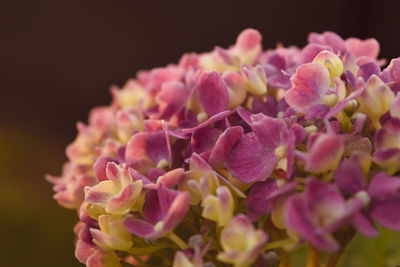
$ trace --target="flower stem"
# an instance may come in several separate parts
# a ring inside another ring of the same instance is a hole
[[[142,247],[133,247],[130,249],[125,252],[127,252],[132,255],[143,255],[153,253],[159,250],[170,247],[170,244],[162,243],[152,246]]]
[[[185,242],[178,236],[172,232],[170,232],[167,236],[170,240],[174,242],[179,248],[183,250],[187,248],[188,248],[188,246],[186,242]]]
[[[309,252],[306,267],[321,267],[321,254],[318,250],[311,246],[309,246]]]
[[[293,239],[288,238],[283,240],[273,241],[268,243],[264,246],[264,250],[269,250],[274,249],[281,248],[287,245],[293,244],[294,243]]]
[[[342,238],[340,241],[340,250],[329,255],[328,259],[326,263],[325,267],[336,267],[348,243],[351,241],[355,234],[355,230],[353,228],[349,228],[342,233]]]
[[[289,257],[288,252],[287,252],[282,249],[280,249],[280,255],[281,261],[279,265],[279,267],[292,267],[292,265]]]

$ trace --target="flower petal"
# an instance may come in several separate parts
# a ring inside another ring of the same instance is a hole
[[[226,169],[243,182],[248,183],[265,180],[271,174],[274,169],[278,159],[275,155],[274,151],[264,151],[257,137],[254,133],[247,133],[241,137],[232,150],[225,162]]]
[[[333,176],[338,187],[345,193],[350,194],[354,194],[362,190],[366,187],[366,180],[362,169],[356,161],[352,159],[347,159],[342,161],[338,169],[334,172]]]
[[[329,94],[330,77],[327,68],[323,65],[319,63],[306,63],[308,64],[301,65],[291,79],[292,83],[292,88],[288,90],[285,96],[285,99],[289,106],[297,112],[306,113],[312,106],[320,104],[324,104],[323,99],[325,95]]]
[[[215,145],[212,149],[208,159],[208,161],[212,167],[217,168],[222,167],[226,158],[229,154],[237,142],[244,133],[243,128],[239,126],[233,126],[235,127],[230,127],[225,130],[218,138],[215,143]]]
[[[208,116],[212,116],[226,110],[229,102],[229,97],[227,88],[224,82],[221,77],[216,71],[211,71],[202,73],[199,77],[197,88],[199,99],[205,112],[206,112]]]

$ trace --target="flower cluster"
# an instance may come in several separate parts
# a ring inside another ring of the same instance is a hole
[[[376,224],[395,230],[400,230],[400,168],[400,58],[392,60],[386,68],[381,69],[386,60],[378,60],[379,44],[375,39],[362,40],[354,38],[344,40],[335,33],[310,34],[305,48],[279,46],[273,50],[262,51],[260,32],[248,28],[239,35],[235,44],[227,49],[219,47],[208,53],[183,55],[179,63],[141,72],[121,88],[111,88],[113,99],[111,105],[92,109],[88,124],[78,123],[78,137],[65,149],[69,162],[65,164],[61,178],[48,176],[56,192],[54,198],[64,207],[77,210],[80,220],[75,227],[77,237],[75,254],[78,260],[88,266],[154,265],[193,266],[233,265],[238,266],[264,265],[289,261],[287,254],[305,243],[309,245],[313,261],[319,260],[318,253],[328,253],[327,266],[335,266],[339,254],[357,231],[370,237],[378,235]]]

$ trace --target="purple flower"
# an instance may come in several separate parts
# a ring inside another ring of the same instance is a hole
[[[290,178],[294,152],[294,146],[305,138],[305,132],[301,128],[295,127],[289,128],[285,120],[269,117],[263,114],[257,114],[245,119],[252,126],[253,132],[245,133],[238,141],[225,161],[225,166],[232,174],[245,183],[249,183],[257,181],[262,181],[268,178],[279,162],[282,161],[281,166]],[[249,115],[243,114],[242,117],[246,117]]]
[[[158,239],[174,229],[182,220],[189,208],[189,194],[186,192],[180,192],[168,188],[162,184],[155,190],[151,190],[146,193],[145,202],[143,208],[143,218],[139,218],[135,216],[130,216],[125,220],[124,224],[128,231],[135,235],[148,239]]]
[[[378,164],[384,168],[390,173],[395,173],[399,169],[400,157],[400,119],[396,118],[392,118],[387,122],[385,123],[384,127],[376,132],[374,143],[375,148],[375,152],[373,156],[373,160]]]
[[[363,170],[357,161],[353,159],[349,159],[342,162],[338,169],[334,173],[335,180],[339,188],[345,193],[359,197],[365,207],[363,211],[359,211],[353,218],[352,223],[359,231],[368,236],[376,236],[378,233],[371,220],[371,218],[386,227],[395,230],[400,230],[400,211],[398,203],[400,203],[400,178],[389,176],[383,172],[380,172],[374,176],[367,187],[366,180]]]
[[[132,136],[127,145],[125,155],[128,166],[133,168],[141,173],[145,174],[153,167],[164,167],[170,164],[171,156],[167,133],[161,130],[158,130],[153,132],[139,132]]]
[[[246,200],[247,214],[249,218],[253,221],[258,220],[264,214],[272,212],[279,198],[285,197],[294,191],[299,182],[295,181],[287,183],[280,184],[281,181],[279,181],[270,178],[263,182],[258,182],[254,184],[251,188]]]
[[[307,149],[308,153],[296,151],[296,156],[305,163],[305,170],[315,173],[319,173],[335,169],[338,165],[341,159],[344,152],[344,141],[343,136],[332,133],[315,133],[311,135],[307,143]]]
[[[400,58],[394,58],[396,59],[392,59],[389,65],[386,69],[384,69],[381,75],[382,75],[382,79],[387,83],[392,90],[396,93],[400,91]]]
[[[334,251],[338,249],[339,245],[334,239],[331,234],[341,226],[347,222],[359,207],[351,201],[346,201],[338,190],[334,185],[324,182],[318,181],[310,178],[307,182],[304,194],[296,194],[289,197],[286,202],[285,222],[290,235],[296,233],[302,238],[319,249],[326,251]]]
[[[296,111],[304,114],[311,119],[315,117],[322,117],[330,110],[328,109],[335,106],[337,102],[345,97],[345,91],[344,86],[338,78],[343,73],[343,65],[341,61],[337,56],[326,50],[321,52],[315,57],[313,62],[302,65],[297,69],[295,74],[291,77],[292,87],[286,92],[285,99],[289,106]]]

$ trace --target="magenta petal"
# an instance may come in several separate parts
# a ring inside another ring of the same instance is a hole
[[[161,183],[170,188],[171,188],[177,185],[183,176],[184,170],[183,168],[178,168],[170,171],[161,176],[157,179],[157,183],[160,184],[162,184]]]
[[[93,166],[94,172],[97,178],[101,181],[109,179],[106,174],[106,170],[108,162],[113,162],[117,163],[118,162],[114,159],[110,157],[100,156],[96,161]]]
[[[209,163],[212,167],[217,168],[222,167],[226,158],[229,154],[236,143],[244,133],[242,127],[238,126],[234,126],[226,129],[219,137],[210,153],[208,160]]]
[[[81,263],[86,264],[87,260],[94,252],[94,250],[96,247],[95,245],[89,244],[81,240],[78,240],[75,247],[75,256]]]
[[[192,134],[191,141],[191,145],[193,152],[195,152],[199,154],[205,152],[210,151],[214,146],[217,140],[222,133],[222,130],[215,128],[204,127],[197,130]]]
[[[398,177],[393,177],[389,176],[384,172],[380,172],[373,178],[369,186],[368,191],[368,192],[372,199],[377,200],[386,200],[394,198],[399,196],[400,192],[400,178]]]
[[[400,178],[387,176],[384,172],[380,172],[372,180],[368,189],[368,193],[372,200],[371,206],[369,212],[370,216],[382,225],[388,228],[395,230],[400,230]]]
[[[162,176],[167,172],[164,169],[160,168],[152,168],[148,171],[147,176],[147,177],[150,181],[155,182]]]
[[[278,112],[278,103],[275,99],[275,98],[269,95],[267,95],[267,101],[265,102],[257,98],[255,98],[252,102],[252,113],[256,114],[258,113],[262,113],[267,115],[271,117],[276,117]]]
[[[167,213],[164,219],[163,231],[166,232],[171,230],[176,226],[179,224],[186,214],[189,209],[189,207],[190,197],[188,192],[182,192],[180,193],[179,193],[171,204]]]
[[[143,182],[143,187],[147,189],[156,189],[158,186],[155,184],[145,176],[141,174],[135,170],[131,168],[129,168],[129,172],[134,180],[137,181],[139,180]]]
[[[352,159],[347,159],[342,161],[338,169],[334,172],[333,176],[335,180],[338,187],[345,193],[350,194],[354,194],[362,190],[366,187],[366,183],[363,171],[362,169],[356,161]]]
[[[336,209],[340,210],[345,206],[345,201],[342,195],[334,185],[324,182],[313,179],[307,181],[307,186],[305,192],[305,197],[306,203],[312,211],[317,212],[321,212],[324,210],[322,209],[329,210],[330,207],[333,214]],[[339,212],[336,214],[338,215],[341,213]]]
[[[170,161],[170,154],[169,152],[167,138],[164,132],[165,131],[158,131],[156,132],[150,133],[150,134],[147,140],[147,153],[151,160],[156,163],[164,159],[165,160]]]
[[[273,151],[281,144],[285,144],[288,132],[288,128],[285,120],[269,117],[263,114],[256,114],[251,117],[252,121],[251,127],[252,127],[254,133],[257,137],[260,143],[263,147],[263,149]]]
[[[380,48],[379,44],[377,40],[372,38],[366,40],[362,40],[355,38],[350,38],[345,41],[346,48],[356,57],[366,56],[372,59],[376,59],[379,53]]]
[[[206,72],[201,74],[198,81],[197,90],[199,97],[201,103],[206,113],[210,116],[212,116],[226,110],[229,101],[229,97],[227,88],[223,80],[220,75],[214,71]]]
[[[272,201],[267,201],[268,195],[275,190],[279,189],[274,179],[267,179],[266,181],[262,182],[255,183],[251,188],[246,200],[247,214],[252,221],[256,221],[261,216],[272,211],[274,204]]]
[[[190,128],[186,128],[174,130],[168,130],[168,134],[179,138],[186,139],[190,138],[190,135],[195,131],[199,129],[207,126],[222,119],[231,115],[236,112],[233,110],[228,110],[221,112],[211,117],[206,121],[197,125],[197,126]]]
[[[361,77],[362,78],[366,81],[374,74],[379,75],[379,74],[381,71],[379,66],[374,62],[367,62],[369,63],[362,64],[359,68],[357,72],[357,77]]]
[[[274,169],[278,159],[275,155],[274,151],[264,151],[257,137],[254,133],[248,133],[241,137],[225,161],[226,169],[243,182],[248,183],[265,180],[271,174]]]
[[[313,245],[318,248],[325,251],[336,251],[339,247],[338,243],[332,238],[330,236],[326,235],[324,230],[319,227],[313,222],[312,215],[310,211],[307,207],[306,201],[303,196],[299,195],[294,195],[289,198],[286,203],[285,221],[289,228],[293,229],[300,234],[300,236]]]
[[[292,178],[293,173],[295,165],[294,163],[295,157],[296,138],[296,134],[295,129],[294,131],[293,128],[288,132],[287,142],[286,157],[287,161],[286,178],[288,179]],[[297,138],[302,138],[301,136]],[[304,130],[301,126],[298,127],[300,127]]]
[[[125,154],[126,154],[126,160],[128,165],[141,173],[146,173],[150,168],[155,167],[162,159],[169,161],[170,159],[170,155],[168,147],[167,139],[163,131],[157,131],[155,132],[141,132],[134,135],[128,142]]]
[[[161,210],[162,216],[166,216],[165,215],[176,197],[178,196],[179,192],[168,188],[163,184],[160,184],[159,188],[157,189],[158,199]]]
[[[147,151],[147,141],[149,133],[145,132],[141,132],[134,135],[128,142],[125,154],[126,156],[126,161],[129,166],[142,173],[146,173],[148,169],[150,169],[155,164],[148,158]]]
[[[267,213],[271,213],[276,201],[279,197],[294,191],[299,182],[294,182],[286,184],[282,187],[278,187],[275,179],[270,178],[265,181],[256,183],[252,186],[246,200],[247,216],[253,221],[259,220],[259,217]]]
[[[306,139],[307,135],[306,131],[302,126],[298,124],[294,124],[293,126],[292,124],[290,131],[294,133],[295,139],[295,143],[296,145],[302,142]]]
[[[346,51],[346,47],[345,42],[340,36],[335,33],[327,31],[325,33],[319,34],[315,33],[311,33],[308,38],[309,43],[313,43],[318,44],[330,46],[335,54],[338,54],[339,52],[343,52],[342,53]]]
[[[398,196],[389,200],[375,201],[371,204],[369,213],[372,218],[382,225],[388,228],[393,230],[400,231],[400,196]]]
[[[154,225],[159,221],[163,219],[164,214],[160,204],[159,196],[157,192],[157,190],[150,190],[146,193],[145,198],[145,202],[143,208],[143,214],[144,220]]]
[[[373,156],[373,161],[379,164],[380,163],[384,164],[384,163],[388,161],[393,162],[396,164],[400,164],[400,149],[396,148],[392,148],[394,149],[387,149],[375,152]]]
[[[252,113],[250,112],[246,109],[241,106],[240,106],[238,107],[237,108],[237,113],[244,122],[245,122],[249,125],[253,124],[252,123],[251,119]]]
[[[147,236],[151,235],[154,231],[154,225],[151,224],[143,220],[132,217],[129,218],[128,218],[124,221],[124,225],[128,231],[137,236],[146,238]]]
[[[396,59],[392,59],[388,67],[384,69],[382,73],[382,77],[385,82],[400,82],[400,58],[394,58]]]
[[[342,136],[333,134],[315,134],[310,137],[317,136],[313,142],[309,141],[307,145],[309,153],[306,163],[306,170],[314,172],[322,172],[328,170],[335,169],[343,154],[344,150],[344,141]]]
[[[324,117],[329,111],[329,107],[324,104],[319,104],[312,106],[307,112],[305,115],[305,119],[307,120],[318,119],[324,118]]]
[[[331,47],[326,45],[312,43],[310,44],[309,44],[302,49],[300,56],[302,60],[301,61],[303,64],[312,62],[315,57],[322,51],[326,50],[328,51],[332,51]]]
[[[323,99],[325,95],[329,94],[330,84],[330,78],[329,73],[327,69],[324,65],[317,63],[308,63],[299,67],[296,72],[292,78],[292,88],[288,90],[286,96],[285,94],[285,99],[289,106],[293,108],[296,112],[300,112],[305,114],[313,105],[324,104]]]
[[[160,92],[156,95],[156,102],[158,103],[160,112],[160,118],[165,119],[169,119],[173,114],[177,112],[180,107],[185,104],[186,100],[189,96],[189,91],[182,82],[174,81],[170,81],[162,84]]]
[[[377,229],[374,225],[370,218],[362,211],[360,211],[354,215],[351,221],[353,226],[360,232],[365,235],[369,237],[374,237],[378,235],[379,233]]]

